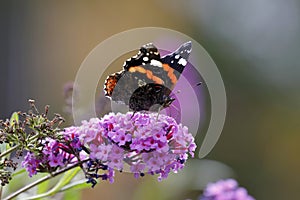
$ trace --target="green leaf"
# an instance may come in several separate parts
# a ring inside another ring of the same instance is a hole
[[[18,171],[13,173],[12,176],[12,177],[22,174],[26,172],[26,170],[27,169],[23,168],[19,170]]]
[[[17,125],[19,122],[19,116],[17,112],[15,112],[11,115],[10,122],[10,126],[12,126],[16,123]]]
[[[90,188],[91,186],[91,184],[87,183],[87,180],[86,179],[82,179],[82,180],[77,181],[69,184],[63,187],[63,189],[62,187],[60,191],[62,192],[71,190],[74,191],[72,190],[77,190],[81,189]]]
[[[6,194],[10,194],[19,189],[28,183],[29,179],[29,177],[24,168],[21,169],[13,173],[12,174],[12,178],[7,186],[5,186]]]
[[[52,189],[47,192],[40,194],[25,199],[30,200],[44,198],[50,196],[51,196],[59,192],[60,192],[61,188],[62,188],[66,185],[70,183],[70,182],[76,175],[81,169],[82,168],[79,167],[75,168],[66,172],[59,181]]]
[[[1,153],[6,151],[7,149],[7,144],[3,143],[1,144],[0,145],[0,151]]]
[[[37,190],[37,194],[42,194],[48,191],[49,189],[50,180],[46,180],[48,181],[45,181],[38,185]]]
[[[75,169],[70,170],[65,173],[65,174],[55,186],[53,189],[56,189],[56,191],[60,190],[61,188],[69,183],[70,183],[70,182],[76,175],[81,169],[80,167],[76,167]]]

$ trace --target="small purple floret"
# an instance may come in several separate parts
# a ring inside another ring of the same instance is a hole
[[[229,179],[225,180],[220,180],[214,183],[209,183],[205,189],[202,196],[198,199],[201,200],[255,200],[253,197],[248,194],[246,189],[242,187],[239,187],[237,181],[233,179]]]

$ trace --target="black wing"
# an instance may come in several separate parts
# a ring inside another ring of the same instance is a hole
[[[151,60],[155,60],[160,61],[160,54],[158,50],[152,43],[148,43],[148,44],[142,46],[139,51],[138,54],[128,59],[124,62],[123,67],[125,71],[128,71],[130,67],[138,66],[142,65],[149,64]]]
[[[189,41],[180,46],[177,50],[172,53],[165,56],[161,58],[162,62],[165,63],[169,64],[170,66],[171,67],[178,72],[179,72],[179,76],[182,73],[187,63],[187,61],[192,50],[192,45],[191,41]]]

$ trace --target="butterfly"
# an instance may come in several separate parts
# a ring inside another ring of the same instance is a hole
[[[105,81],[104,88],[105,96],[118,103],[122,103],[128,105],[131,110],[135,112],[140,111],[153,111],[162,109],[170,106],[175,99],[171,96],[172,90],[177,82],[186,65],[187,65],[189,56],[192,50],[192,42],[186,42],[180,46],[177,50],[165,56],[161,57],[160,53],[156,47],[151,43],[146,44],[142,46],[137,54],[124,62],[122,71],[109,75]]]

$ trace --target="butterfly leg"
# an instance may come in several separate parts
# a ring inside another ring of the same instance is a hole
[[[131,117],[131,120],[133,118],[137,111],[134,111]]]
[[[161,109],[162,111],[163,106],[160,106],[158,110],[157,117],[156,116],[156,121],[158,121],[158,119]]]

